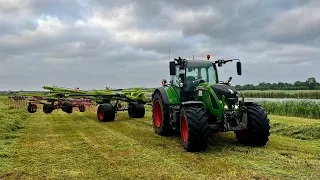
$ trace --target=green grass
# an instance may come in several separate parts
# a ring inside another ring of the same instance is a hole
[[[278,116],[269,116],[272,118],[271,125],[272,126],[271,133],[274,133],[298,139],[309,140],[320,140],[320,121],[316,119],[295,118],[290,117]]]
[[[14,145],[18,143],[18,138],[19,138],[21,134],[20,130],[25,126],[28,121],[29,113],[28,115],[26,111],[9,108],[5,103],[7,99],[8,98],[4,96],[0,96],[0,172],[4,171],[9,169],[11,165],[10,163],[11,161],[15,156],[13,152],[13,149]]]
[[[307,101],[285,101],[281,102],[267,101],[259,102],[264,108],[265,110],[271,114],[287,116],[300,117],[309,118],[320,119],[320,101],[318,102],[313,101],[309,101],[305,100]]]
[[[187,153],[182,148],[179,137],[162,137],[155,134],[152,125],[150,108],[143,119],[129,119],[126,112],[119,112],[114,122],[106,123],[98,122],[95,113],[91,112],[67,114],[61,111],[56,111],[48,115],[38,112],[34,114],[30,114],[31,118],[21,132],[19,143],[15,143],[11,148],[9,168],[0,172],[0,179],[43,179],[47,178],[62,179],[260,179],[320,179],[320,150],[319,131],[305,132],[299,132],[304,138],[300,138],[295,135],[295,129],[299,129],[301,125],[308,125],[319,128],[319,120],[286,117],[270,115],[272,130],[269,143],[264,147],[253,148],[240,145],[236,142],[233,132],[212,134],[208,150],[200,153]],[[282,133],[288,131],[292,133]],[[4,161],[0,161],[1,166]],[[279,130],[280,126],[283,131]]]
[[[240,91],[245,97],[250,98],[289,98],[308,99],[320,99],[320,90],[262,90],[264,91],[256,90],[242,90]]]

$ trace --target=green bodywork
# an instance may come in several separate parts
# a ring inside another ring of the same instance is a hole
[[[211,86],[211,84],[201,83],[197,88],[197,94],[196,99],[203,102],[208,109],[211,114],[217,116],[218,122],[222,119],[223,112],[225,103],[225,98],[223,95],[221,102],[220,101],[210,86]],[[216,102],[220,102],[221,103],[217,103],[219,108],[218,109],[214,109],[210,96],[210,94],[212,94]],[[198,95],[201,91],[202,95]]]
[[[197,93],[196,100],[202,101],[209,110],[209,112],[213,115],[217,116],[218,122],[222,119],[223,112],[225,103],[224,97],[221,102],[222,103],[218,103],[219,107],[219,109],[214,109],[212,103],[212,102],[210,99],[210,94],[208,93],[211,93],[215,99],[216,102],[220,102],[220,101],[210,86],[210,84],[202,83],[197,87],[197,89],[202,91],[202,96],[200,96]],[[169,105],[176,105],[180,104],[179,96],[179,92],[178,92],[171,86],[164,86],[164,88],[166,92],[168,97],[168,101]]]
[[[166,91],[168,98],[168,102],[171,106],[172,105],[180,104],[179,95],[179,93],[171,86],[165,86],[164,88]]]

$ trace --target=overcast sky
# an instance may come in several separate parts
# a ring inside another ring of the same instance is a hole
[[[169,42],[171,46],[171,58],[180,56],[189,59],[194,55],[196,59],[205,59],[207,54],[211,54],[212,59],[240,58],[242,62],[243,76],[238,76],[236,72],[236,63],[227,64],[219,70],[221,80],[226,80],[232,75],[232,84],[256,84],[260,82],[287,82],[304,81],[309,77],[314,77],[320,82],[320,0],[314,0],[196,0],[163,0],[159,1],[143,0],[10,0],[0,0],[0,90],[40,90],[43,85],[52,85],[69,87],[73,88],[78,86],[82,89],[102,89],[108,86],[115,88],[137,87],[153,87],[160,86],[163,78],[169,80]]]

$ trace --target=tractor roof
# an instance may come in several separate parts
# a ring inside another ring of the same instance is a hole
[[[187,63],[187,67],[209,67],[213,65],[213,62],[208,60],[188,60]]]

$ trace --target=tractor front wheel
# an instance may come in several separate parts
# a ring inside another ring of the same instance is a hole
[[[163,100],[160,92],[156,92],[154,95],[153,102],[153,119],[154,129],[156,133],[162,136],[168,136],[172,134],[172,129],[169,120],[169,106],[163,103]]]
[[[262,146],[266,145],[267,141],[269,140],[270,130],[269,120],[262,106],[254,103],[251,104],[247,106],[246,105],[248,116],[247,114],[248,120],[247,130],[237,131],[235,131],[236,137],[237,139],[241,144],[253,146]]]
[[[100,104],[97,111],[98,120],[103,122],[107,122],[114,121],[115,117],[115,109],[112,105],[111,103],[106,103],[104,104]]]
[[[208,146],[209,127],[208,120],[208,115],[206,110],[202,107],[183,107],[181,112],[180,123],[180,130],[182,145],[186,151],[193,152],[206,150]]]

